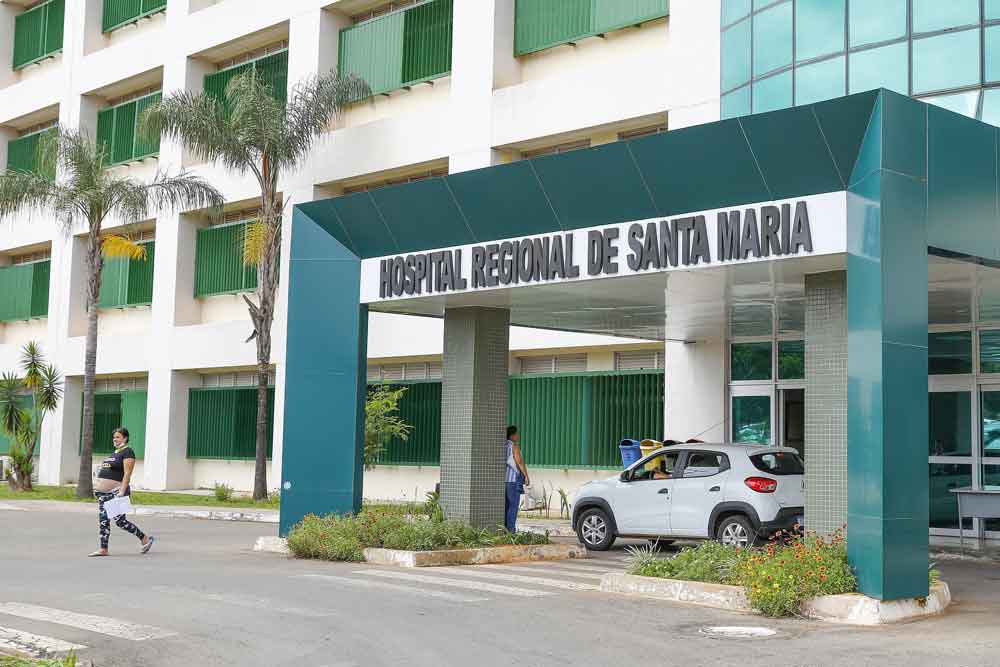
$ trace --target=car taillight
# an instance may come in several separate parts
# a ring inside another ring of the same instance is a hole
[[[777,488],[777,481],[769,478],[759,477],[750,477],[745,480],[745,484],[752,490],[759,493],[774,493]]]

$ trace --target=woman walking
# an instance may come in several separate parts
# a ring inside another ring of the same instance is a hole
[[[110,534],[110,521],[105,508],[105,503],[113,498],[130,496],[130,481],[136,459],[134,451],[128,446],[129,432],[125,427],[119,427],[113,432],[114,453],[102,462],[94,487],[99,509],[99,525],[100,549],[88,555],[92,557],[108,556],[108,545]],[[123,513],[117,517],[115,522],[118,527],[136,536],[142,542],[141,553],[148,553],[154,542],[154,537],[146,535],[135,525],[127,520]]]

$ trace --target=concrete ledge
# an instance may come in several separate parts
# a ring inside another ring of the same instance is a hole
[[[533,561],[556,560],[587,558],[586,550],[582,546],[576,545],[551,544],[544,545],[506,546],[471,549],[432,551],[407,551],[371,548],[363,550],[367,562],[375,564],[408,567],[429,567],[459,565],[494,564]]]
[[[801,609],[803,616],[816,620],[841,624],[875,626],[915,619],[941,613],[951,602],[950,590],[945,582],[939,582],[932,588],[928,598],[885,601],[878,600],[856,593],[818,597],[804,603]],[[742,587],[629,575],[620,573],[608,573],[602,576],[600,590],[606,592],[625,593],[740,612],[754,613]]]
[[[279,523],[278,512],[272,511],[248,511],[223,509],[219,510],[173,509],[162,509],[155,506],[138,506],[133,509],[134,515],[208,520],[250,522],[271,523]]]
[[[938,582],[931,590],[927,598],[915,598],[900,600],[882,601],[859,594],[848,594],[818,597],[804,603],[802,609],[804,615],[813,619],[844,624],[869,626],[893,623],[924,617],[941,613],[948,607],[951,601],[950,589],[946,583]]]
[[[681,602],[741,612],[753,612],[742,587],[630,575],[621,573],[607,573],[601,577],[600,591],[641,595],[669,601]]]
[[[274,553],[286,555],[290,555],[287,539],[274,536],[263,536],[258,538],[253,548],[254,552]]]

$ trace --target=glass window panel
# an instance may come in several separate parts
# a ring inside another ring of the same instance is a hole
[[[972,352],[972,332],[945,332],[929,334],[928,371],[930,375],[955,374],[969,374],[973,373]]]
[[[805,304],[804,300],[800,299],[785,299],[778,302],[777,306],[778,310],[778,333],[783,334],[804,332]]]
[[[1000,89],[989,89],[983,91],[981,120],[986,123],[996,126],[1000,126]],[[995,303],[994,308],[1000,305]]]
[[[985,68],[984,77],[987,82],[993,82],[1000,81],[1000,25],[985,28],[984,33],[985,59]]]
[[[1000,466],[991,466],[987,465],[982,467],[983,477],[983,484],[986,489],[1000,489]],[[1000,531],[1000,519],[987,519],[985,522],[985,527],[987,531]]]
[[[1000,391],[982,391],[981,398],[982,444],[984,457],[1000,457]]]
[[[966,324],[971,322],[972,312],[972,287],[944,285],[933,285],[928,294],[928,323],[933,324]]]
[[[928,452],[929,456],[970,456],[972,452],[972,393],[967,392],[933,392],[929,394],[929,447]]]
[[[751,10],[751,0],[722,0],[722,25],[728,25],[748,15]]]
[[[761,113],[792,107],[792,72],[789,71],[754,82],[753,86],[752,109],[753,113]]]
[[[792,3],[788,2],[770,8],[755,15],[753,19],[753,64],[754,76],[759,76],[791,64],[793,47],[792,40]]]
[[[772,374],[772,344],[768,342],[756,342],[752,343],[736,343],[731,345],[731,380],[736,381],[761,380],[771,380]]]
[[[905,95],[909,94],[909,56],[907,43],[903,42],[855,53],[849,55],[850,84],[848,89],[852,94],[882,87]]]
[[[750,96],[750,86],[744,86],[744,87],[722,96],[721,105],[721,115],[722,119],[727,119],[746,115],[750,114],[751,109]]]
[[[972,486],[971,465],[951,464],[937,464],[931,463],[929,467],[929,479],[930,503],[929,507],[930,527],[958,529],[958,516],[957,499],[950,489]],[[972,518],[967,518],[963,520],[964,529],[972,529]]]
[[[805,354],[804,341],[780,341],[778,344],[778,376],[780,380],[800,379],[804,379],[805,376],[804,369]]]
[[[795,20],[796,40],[796,58],[799,62],[826,55],[845,51],[845,0],[797,0]]]
[[[846,85],[845,56],[841,56],[817,63],[797,67],[795,75],[796,79],[795,92],[797,105],[809,104],[846,95]]]
[[[849,25],[851,47],[881,42],[904,37],[907,32],[907,0],[850,0],[849,7],[850,27]]]
[[[990,330],[981,332],[980,337],[980,373],[1000,373],[1000,330]]]
[[[980,23],[979,0],[948,0],[944,2],[940,0],[913,0],[913,33],[929,32],[968,25]]]
[[[1000,19],[1000,0],[985,0],[984,7],[984,16],[986,20],[993,20]]]
[[[722,89],[727,90],[748,82],[751,77],[751,44],[750,21],[745,21],[726,30],[722,34]]]
[[[921,98],[922,101],[966,116],[972,118],[976,116],[980,91],[974,90],[961,93]]]
[[[733,443],[746,443],[769,444],[771,433],[771,419],[770,398],[766,396],[741,396],[732,398]]]
[[[730,310],[730,337],[749,337],[770,336],[772,332],[772,308],[770,304],[744,304],[732,306]]]
[[[980,33],[978,28],[954,33],[948,33],[913,41],[913,90],[914,94],[935,90],[954,88],[978,84],[980,80]]]
[[[979,292],[979,316],[981,321],[991,321],[1000,320],[1000,279],[989,275],[984,278],[980,285]],[[990,271],[991,275],[995,271]]]

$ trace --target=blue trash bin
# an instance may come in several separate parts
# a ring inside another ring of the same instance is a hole
[[[641,450],[639,441],[630,439],[623,439],[619,445],[623,466],[626,469],[641,458]]]

